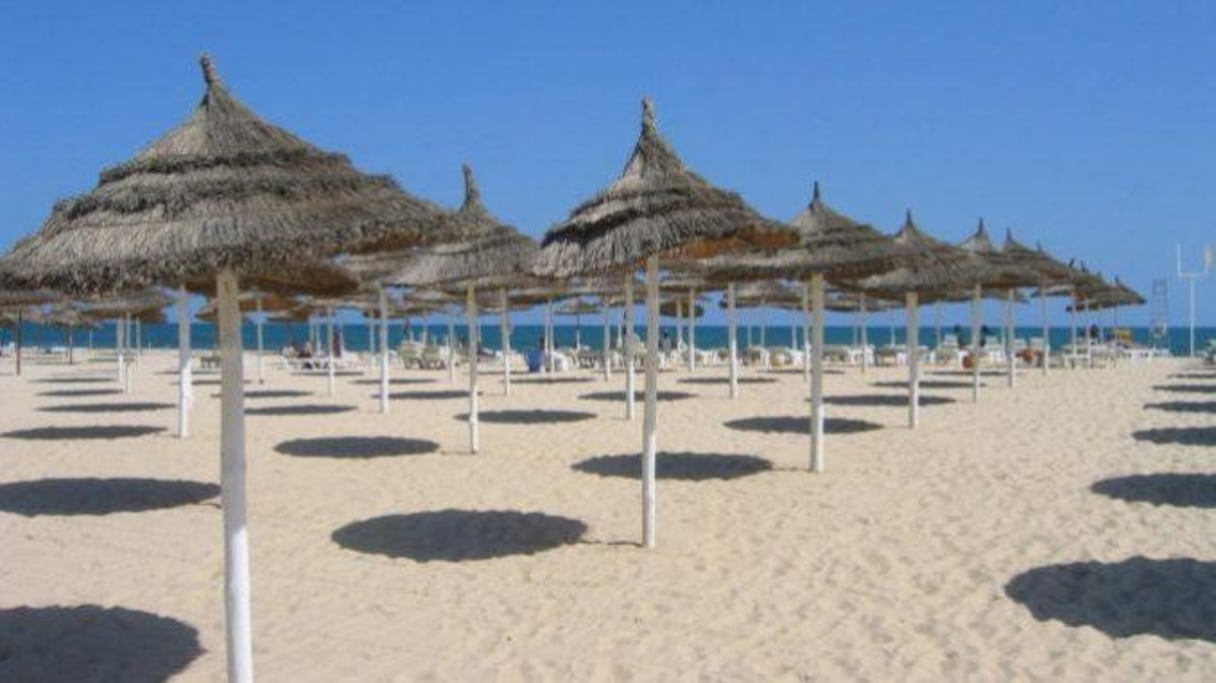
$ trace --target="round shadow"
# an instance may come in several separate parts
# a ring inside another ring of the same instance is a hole
[[[1093,492],[1131,502],[1146,502],[1155,505],[1164,505],[1184,507],[1216,508],[1216,475],[1208,474],[1162,473],[1158,474],[1137,475],[1107,479],[1095,483],[1090,487]]]
[[[1182,427],[1180,428],[1160,428],[1139,430],[1132,433],[1133,439],[1160,445],[1174,444],[1192,446],[1216,446],[1216,427]]]
[[[1144,405],[1144,409],[1155,410],[1160,410],[1172,412],[1195,413],[1207,413],[1216,412],[1216,402],[1208,401],[1166,401],[1168,402],[1148,403]]]
[[[46,427],[12,431],[0,434],[0,437],[34,440],[114,439],[139,437],[166,431],[163,427],[128,425],[98,425],[94,426],[64,427]]]
[[[314,395],[313,392],[298,390],[276,389],[266,389],[264,390],[246,390],[243,396],[247,399],[264,399],[297,398],[306,397]],[[217,399],[222,398],[222,393],[211,394],[211,398]]]
[[[691,377],[681,378],[676,381],[679,383],[701,385],[730,385],[729,377],[718,377]],[[748,376],[746,377],[738,377],[736,381],[739,385],[771,384],[779,381],[774,377],[762,377]]]
[[[0,678],[10,681],[165,681],[181,672],[202,653],[197,629],[182,621],[142,611],[86,604],[77,606],[21,607],[0,609]]]
[[[122,393],[120,389],[67,389],[63,390],[56,390],[41,392],[37,395],[47,397],[93,397],[111,395],[117,395]]]
[[[825,404],[842,406],[859,407],[906,407],[909,403],[908,395],[872,394],[858,394],[856,395],[829,395],[824,397]],[[921,393],[918,404],[922,407],[955,403],[957,399],[946,397],[925,395]]]
[[[355,406],[337,405],[307,404],[309,405],[285,405],[263,406],[245,409],[245,415],[264,416],[296,416],[329,415],[347,412],[355,410]]]
[[[435,383],[437,380],[433,378],[410,378],[390,377],[389,380],[390,385],[401,385],[424,384]],[[350,383],[357,385],[366,385],[377,386],[381,383],[379,379],[356,379]]]
[[[810,418],[806,416],[760,416],[727,421],[724,426],[731,429],[767,433],[782,433],[810,435]],[[824,433],[829,434],[840,434],[857,433],[877,430],[883,428],[880,424],[860,419],[827,417],[824,421]]]
[[[588,529],[583,522],[569,518],[538,513],[525,513],[514,511],[479,511],[449,509],[440,511],[384,516],[351,523],[334,531],[331,538],[344,548],[365,553],[408,558],[421,562],[482,560],[513,555],[530,554],[577,542]]]
[[[479,411],[479,422],[501,424],[525,424],[570,423],[593,419],[598,416],[592,413],[574,411],[552,410],[501,410],[497,411]],[[463,413],[454,417],[460,421],[466,421],[470,418],[468,413]]]
[[[429,440],[387,437],[366,437],[348,436],[290,440],[278,444],[275,448],[276,452],[287,455],[303,457],[363,458],[416,455],[431,453],[439,451],[439,444]]]
[[[67,413],[87,413],[91,414],[106,413],[146,412],[176,408],[175,404],[149,402],[129,402],[125,403],[102,403],[57,405],[40,407],[38,410],[42,412]]]
[[[624,402],[627,394],[623,391],[605,391],[585,394],[579,396],[579,400]],[[683,400],[694,398],[698,395],[690,393],[675,391],[657,391],[656,400],[661,402]],[[644,391],[635,391],[635,400],[641,402],[645,400],[645,395]]]
[[[50,383],[54,384],[69,383],[118,383],[114,377],[52,377],[36,380],[40,383]]]
[[[973,386],[971,382],[967,381],[943,380],[922,380],[918,383],[921,389],[971,389]],[[883,381],[879,382],[872,382],[871,386],[882,388],[894,388],[907,390],[908,386],[908,381]],[[981,382],[980,387],[988,386]]]
[[[1039,567],[1018,575],[1005,586],[1007,597],[1025,605],[1038,621],[1057,620],[1074,627],[1090,626],[1116,638],[1151,635],[1170,640],[1195,639],[1216,643],[1216,563],[1183,558],[1162,560],[1135,557],[1117,563],[1083,562]]]
[[[103,515],[121,512],[139,512],[194,504],[219,496],[220,486],[213,484],[193,481],[132,478],[112,478],[108,479],[88,478],[63,478],[13,482],[0,485],[0,511],[30,516],[49,515],[60,516],[83,515]]]
[[[468,390],[454,390],[420,391],[414,391],[394,392],[389,394],[389,398],[393,400],[451,400],[464,398],[467,399],[469,395]],[[379,394],[371,394],[371,398],[379,398]],[[479,395],[485,393],[479,388]]]
[[[656,478],[663,479],[693,481],[734,479],[772,470],[771,461],[748,455],[688,453],[669,453],[661,452],[656,454]],[[618,477],[641,480],[641,456],[637,454],[596,456],[572,465],[574,470],[606,477]]]
[[[597,378],[585,376],[561,377],[525,377],[517,378],[513,375],[512,384],[560,384],[583,383],[597,381]]]
[[[1166,384],[1162,385],[1156,385],[1152,388],[1157,391],[1163,391],[1179,393],[1216,393],[1216,384],[1209,385],[1201,384]]]

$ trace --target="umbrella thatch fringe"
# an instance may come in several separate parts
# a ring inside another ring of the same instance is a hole
[[[678,258],[703,258],[724,250],[740,249],[757,244],[784,246],[793,240],[788,227],[760,216],[735,193],[715,187],[685,166],[668,143],[658,132],[652,102],[643,99],[642,132],[621,177],[605,190],[575,208],[566,222],[553,226],[544,236],[535,267],[537,273],[552,277],[604,272],[633,267],[652,254]]]
[[[290,133],[262,120],[230,94],[217,78],[208,78],[207,92],[190,118],[129,161],[102,172],[98,186],[87,194],[57,203],[40,232],[17,243],[4,261],[4,281],[78,292],[136,288],[156,283],[183,284],[192,288],[207,286],[217,271],[231,269],[245,275],[269,273],[303,262],[320,261],[338,253],[380,249],[431,240],[450,219],[439,207],[405,194],[390,177],[361,174],[344,155],[323,152]],[[204,73],[215,73],[205,58]]]
[[[856,280],[841,279],[836,283],[845,289],[860,289],[875,297],[902,300],[906,292],[919,292],[925,300],[932,295],[957,291],[981,282],[991,271],[990,267],[972,254],[930,237],[917,227],[909,210],[906,215],[904,224],[893,239],[906,250],[899,266],[883,273]]]

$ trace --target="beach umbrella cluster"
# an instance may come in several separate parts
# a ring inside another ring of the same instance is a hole
[[[449,374],[455,379],[452,310],[463,305],[468,325],[469,451],[479,452],[479,310],[501,314],[505,392],[511,388],[509,312],[515,307],[546,306],[545,359],[553,370],[553,303],[565,299],[556,314],[604,314],[603,376],[610,378],[609,308],[623,307],[626,417],[634,418],[634,305],[642,288],[646,312],[644,417],[641,431],[642,543],[656,545],[658,420],[659,315],[688,316],[689,370],[695,369],[695,319],[705,313],[698,294],[722,290],[729,318],[730,396],[738,396],[737,305],[802,309],[806,380],[810,396],[810,470],[825,469],[823,378],[826,310],[859,312],[865,346],[865,312],[902,303],[908,310],[909,426],[917,426],[919,406],[918,308],[923,302],[973,299],[973,340],[979,337],[979,302],[986,290],[1005,295],[1008,351],[1012,359],[1012,305],[1020,288],[1037,287],[1041,297],[1064,291],[1087,310],[1144,303],[1136,293],[1007,238],[1003,247],[994,246],[982,223],[975,235],[956,247],[921,232],[908,211],[902,229],[889,236],[826,205],[816,181],[809,204],[787,223],[763,217],[734,192],[718,187],[688,168],[659,130],[653,101],[643,99],[640,134],[619,177],[545,232],[539,244],[487,210],[470,166],[464,165],[465,202],[454,212],[406,193],[391,177],[361,173],[341,154],[324,151],[260,117],[231,94],[206,55],[201,60],[205,92],[191,116],[129,160],[103,171],[94,190],[56,203],[40,230],[17,242],[0,261],[0,315],[19,330],[25,313],[58,301],[63,305],[41,313],[43,322],[75,328],[103,319],[120,319],[123,340],[130,320],[160,320],[164,309],[176,301],[179,325],[179,435],[187,436],[190,381],[188,291],[212,298],[198,317],[218,322],[221,360],[221,484],[224,534],[226,653],[230,681],[252,680],[241,315],[257,312],[258,380],[262,381],[262,313],[273,313],[271,320],[307,320],[322,310],[330,320],[328,379],[331,396],[334,387],[333,310],[354,307],[378,326],[380,412],[388,412],[389,317],[448,311]],[[124,340],[118,354],[118,375],[129,389]]]

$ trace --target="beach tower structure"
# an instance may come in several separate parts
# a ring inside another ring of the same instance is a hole
[[[1177,278],[1186,281],[1188,285],[1189,335],[1188,356],[1193,358],[1196,352],[1195,345],[1195,284],[1197,280],[1206,277],[1216,258],[1216,252],[1210,246],[1205,248],[1204,255],[1204,268],[1199,271],[1183,271],[1182,248],[1180,243],[1177,247]]]

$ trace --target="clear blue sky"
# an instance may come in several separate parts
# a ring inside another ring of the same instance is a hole
[[[1154,277],[1170,277],[1172,317],[1185,316],[1185,290],[1173,276],[1175,242],[1194,251],[1216,239],[1216,2],[1208,2],[876,3],[679,2],[663,3],[352,2],[348,3],[5,2],[0,10],[0,246],[38,228],[57,198],[91,189],[101,168],[123,161],[187,116],[203,92],[196,57],[209,50],[232,90],[258,113],[324,148],[345,152],[365,171],[392,173],[408,191],[454,207],[461,198],[460,162],[474,163],[490,210],[534,236],[617,176],[637,135],[640,97],[655,97],[661,128],[692,168],[718,184],[741,192],[760,212],[787,219],[804,207],[811,179],[821,179],[830,205],[891,232],[910,206],[923,229],[952,242],[967,236],[980,216],[1003,235],[1004,227],[1064,258],[1077,257],[1147,293]],[[1216,324],[1216,276],[1200,287],[1200,321]]]

